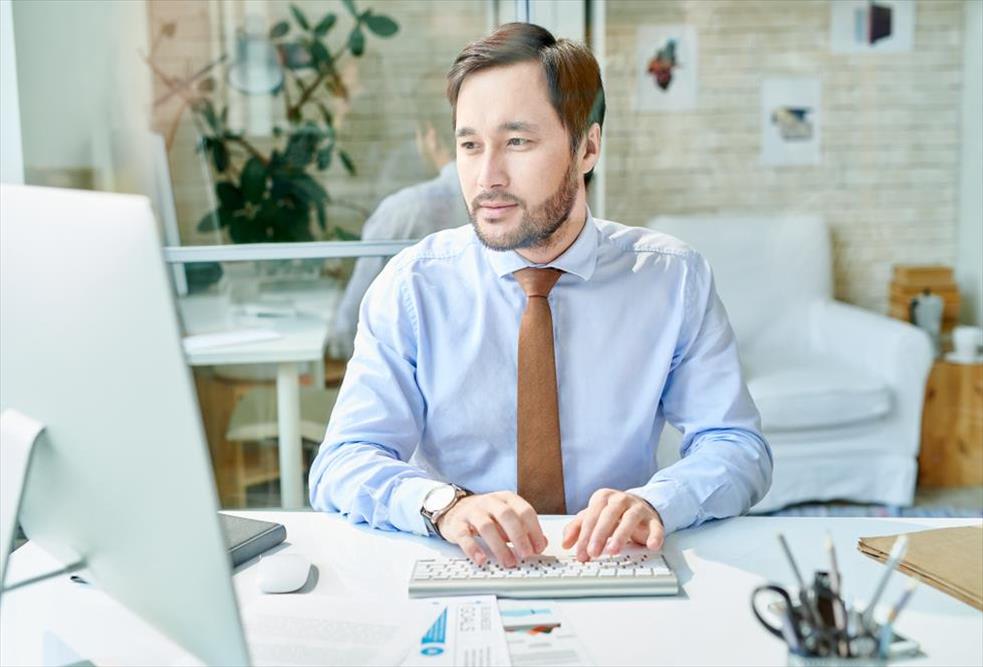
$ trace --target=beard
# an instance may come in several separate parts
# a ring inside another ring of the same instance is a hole
[[[578,190],[578,175],[575,162],[572,158],[560,185],[543,203],[530,210],[525,201],[511,194],[488,192],[475,197],[469,211],[470,222],[480,242],[489,249],[499,251],[547,247],[553,235],[569,217],[575,202]],[[517,227],[503,236],[493,238],[484,233],[476,217],[480,204],[486,201],[511,202],[518,206],[522,214]]]

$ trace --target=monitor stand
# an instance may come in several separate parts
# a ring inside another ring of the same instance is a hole
[[[32,457],[36,444],[43,438],[45,425],[13,409],[8,409],[0,413],[0,594],[55,576],[75,571],[85,567],[84,561],[79,560],[55,572],[46,573],[17,583],[10,587],[4,588],[7,565],[13,545],[20,508],[24,495],[24,488],[27,482]]]

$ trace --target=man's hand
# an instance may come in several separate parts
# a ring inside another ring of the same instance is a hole
[[[542,553],[547,544],[535,511],[531,505],[515,493],[502,491],[492,493],[468,496],[460,500],[437,521],[437,529],[445,540],[458,545],[475,565],[480,566],[487,562],[488,557],[475,537],[481,537],[497,561],[505,567],[515,567],[520,559]]]
[[[592,494],[588,507],[576,515],[564,530],[563,548],[568,549],[576,544],[576,558],[582,562],[599,557],[602,553],[610,555],[618,554],[627,542],[631,541],[653,550],[660,549],[664,540],[664,528],[659,514],[648,502],[637,496],[612,489],[601,489]]]

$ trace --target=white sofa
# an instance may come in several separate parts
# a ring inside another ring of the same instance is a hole
[[[914,326],[832,299],[831,242],[823,220],[814,216],[719,216],[665,216],[652,219],[649,227],[681,239],[700,251],[711,264],[717,289],[736,333],[749,389],[761,413],[764,432],[773,449],[775,465],[772,489],[753,511],[764,512],[805,501],[843,500],[906,506],[912,503],[916,478],[924,387],[934,356],[928,336]],[[667,426],[659,461],[665,464],[678,457],[678,434]]]

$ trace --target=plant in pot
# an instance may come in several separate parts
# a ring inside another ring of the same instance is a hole
[[[354,206],[331,197],[319,176],[337,163],[350,175],[357,173],[354,159],[337,142],[337,128],[329,103],[332,98],[348,99],[348,91],[337,65],[347,56],[358,58],[364,54],[369,35],[388,39],[400,30],[394,19],[369,9],[359,10],[353,0],[340,1],[355,22],[338,48],[332,49],[328,42],[339,16],[330,11],[314,22],[296,5],[289,5],[290,19],[278,21],[264,34],[252,29],[239,31],[236,58],[221,57],[184,80],[168,76],[154,63],[153,54],[161,38],[174,36],[174,23],[163,25],[147,62],[169,89],[168,97],[179,94],[185,107],[190,109],[200,136],[197,148],[208,158],[215,180],[216,208],[203,216],[196,227],[200,231],[225,230],[234,243],[314,241],[314,222],[322,239],[355,240],[359,237],[328,220],[327,205]],[[283,124],[274,124],[271,138],[249,138],[243,131],[229,127],[229,108],[217,102],[218,87],[215,73],[222,70],[229,85],[251,95],[264,94],[282,100],[284,112]]]

